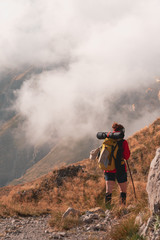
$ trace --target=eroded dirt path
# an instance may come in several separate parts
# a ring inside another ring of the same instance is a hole
[[[107,228],[111,228],[111,223],[107,217],[108,216],[101,218],[96,217],[94,218],[92,217],[88,222],[88,219],[84,221],[84,224],[69,231],[60,232],[56,232],[51,228],[50,227],[48,223],[50,218],[49,214],[48,216],[32,217],[20,217],[12,218],[14,217],[6,218],[0,218],[0,239],[5,240],[9,239],[14,240],[40,240],[57,239],[76,240],[76,239],[80,240],[84,240],[91,239],[97,240],[110,239],[106,236],[108,235],[106,230]]]

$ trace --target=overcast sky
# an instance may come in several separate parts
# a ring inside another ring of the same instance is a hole
[[[42,139],[45,141],[54,136],[55,132],[58,132],[60,136],[67,135],[74,131],[81,134],[89,130],[95,132],[101,127],[101,121],[97,121],[97,127],[95,120],[98,114],[102,118],[104,99],[114,93],[125,89],[129,91],[132,88],[138,88],[145,83],[155,81],[155,78],[160,76],[160,0],[137,0],[133,1],[125,0],[84,0],[0,0],[0,47],[1,51],[0,58],[0,71],[10,68],[20,69],[25,66],[39,66],[43,67],[52,66],[52,70],[33,76],[25,82],[20,91],[16,93],[17,97],[16,108],[18,113],[21,113],[26,119],[24,127],[29,138],[32,136],[33,143]]]

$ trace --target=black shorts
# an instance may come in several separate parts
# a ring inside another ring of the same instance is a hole
[[[104,173],[105,181],[115,181],[117,178],[117,182],[119,183],[123,183],[127,181],[127,173],[128,172],[124,171],[120,173],[115,172],[117,173],[105,172]]]

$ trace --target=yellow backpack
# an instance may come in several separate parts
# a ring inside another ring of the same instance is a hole
[[[114,170],[116,167],[115,162],[117,157],[117,153],[119,148],[118,141],[123,140],[121,139],[116,139],[106,138],[103,143],[102,146],[98,160],[99,167],[103,170],[110,171]]]

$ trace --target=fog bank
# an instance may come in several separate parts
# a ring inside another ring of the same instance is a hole
[[[20,90],[16,92],[17,100],[15,104],[15,110],[25,118],[23,128],[31,143],[51,141],[55,136],[62,137],[72,135],[82,136],[86,134],[94,133],[101,128],[109,128],[109,124],[113,119],[107,120],[109,112],[109,101],[114,95],[119,94],[122,90],[128,92],[134,89],[138,89],[145,85],[155,82],[155,78],[160,77],[159,59],[160,61],[160,2],[157,0],[150,1],[138,0],[132,2],[125,0],[120,1],[116,0],[102,0],[98,1],[94,0],[86,0],[85,3],[79,0],[66,0],[68,1],[56,0],[51,1],[33,0],[28,1],[20,0],[6,0],[0,2],[0,19],[1,35],[0,40],[1,54],[0,59],[1,63],[0,67],[0,71],[7,69],[21,68],[27,65],[43,68],[43,72],[39,74],[33,75],[25,82]],[[144,119],[137,116],[137,124],[135,121],[133,129],[138,129],[140,125],[143,125]],[[117,119],[129,126],[130,122],[119,113]],[[155,109],[156,117],[159,112]],[[51,70],[46,70],[49,65]]]

